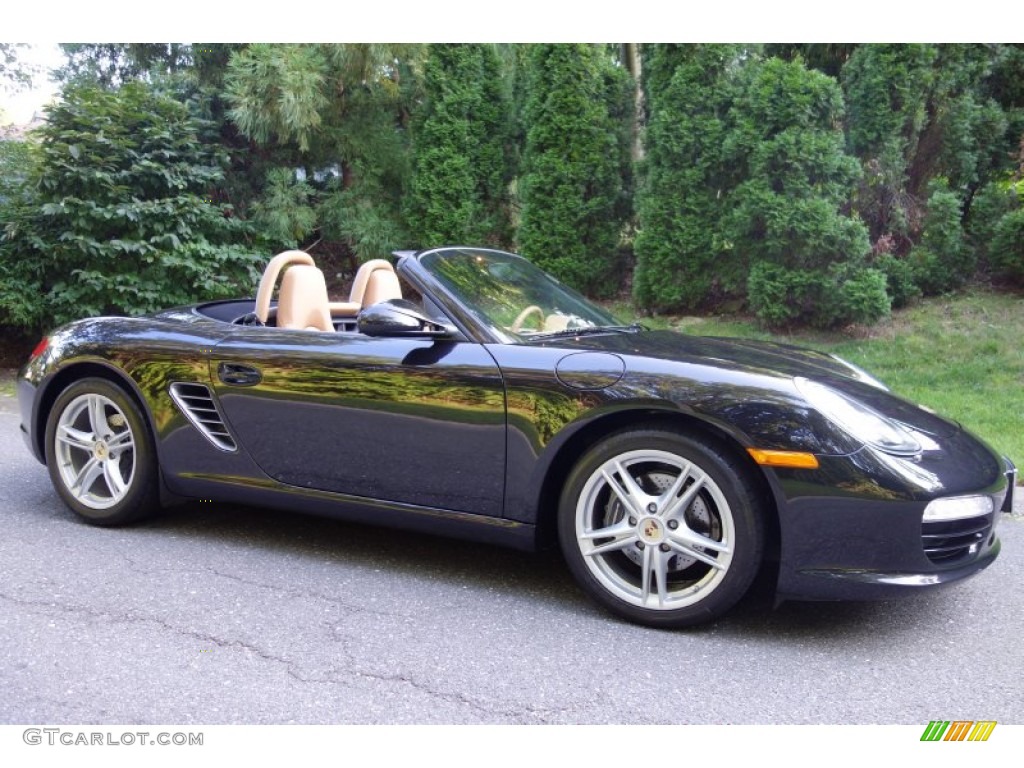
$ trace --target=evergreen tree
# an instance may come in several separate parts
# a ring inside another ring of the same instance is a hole
[[[224,81],[230,117],[240,132],[262,150],[275,151],[279,166],[303,169],[307,183],[316,185],[316,194],[309,198],[302,190],[283,189],[280,174],[268,174],[268,189],[261,202],[264,212],[277,201],[314,209],[315,227],[323,239],[342,243],[361,260],[382,256],[408,242],[399,206],[409,172],[408,118],[417,79],[410,76],[419,59],[421,47],[383,44],[305,45],[254,44],[231,55]],[[306,221],[305,211],[297,209],[284,216],[293,223]]]
[[[984,93],[1000,105],[1007,120],[1007,130],[1003,138],[1002,146],[994,148],[994,156],[999,159],[998,168],[1024,171],[1020,166],[1024,165],[1024,43],[995,45],[991,69],[983,84]]]
[[[748,63],[730,113],[730,129],[723,145],[724,161],[741,179],[730,195],[730,210],[726,228],[729,239],[753,261],[769,260],[789,268],[817,268],[864,255],[867,250],[866,234],[861,223],[840,213],[860,172],[856,159],[845,153],[841,122],[844,102],[836,80],[805,67],[800,61],[770,60]]]
[[[996,93],[1006,93],[1006,69],[996,71],[998,63],[1008,61],[1000,46],[964,45],[859,45],[842,71],[845,97],[849,113],[847,131],[850,147],[865,163],[865,184],[858,196],[858,208],[869,225],[873,241],[887,235],[896,236],[900,251],[905,253],[920,237],[928,188],[933,179],[943,177],[965,206],[984,183],[1005,167],[1014,141],[1004,107],[994,98]]]
[[[783,44],[765,44],[762,51],[766,57],[775,57],[790,61],[797,59],[802,60],[808,68],[820,71],[832,77],[839,77],[842,69],[858,45],[854,43],[804,43],[800,44],[787,43]]]
[[[616,76],[609,74],[613,64],[604,47],[590,44],[547,44],[534,46],[530,56],[525,117],[527,131],[522,184],[522,217],[518,238],[522,253],[570,285],[593,295],[609,295],[617,288],[618,245],[625,218],[627,185],[622,169],[628,164],[629,124],[622,125],[621,117],[629,108],[609,101],[628,96],[628,91],[614,86]]]
[[[845,154],[841,122],[844,101],[835,79],[805,67],[801,61],[768,60],[747,65],[742,88],[730,112],[732,127],[725,149],[727,163],[743,177],[732,193],[724,231],[729,240],[752,261],[748,290],[751,307],[767,325],[811,324],[825,327],[852,322],[872,322],[889,310],[885,276],[875,270],[863,268],[869,245],[866,229],[858,219],[843,214],[859,171],[857,160]]]
[[[1024,206],[1011,211],[1003,216],[994,227],[990,253],[991,265],[995,276],[1018,284],[1024,284]]]
[[[424,101],[414,118],[413,169],[408,200],[408,225],[417,243],[426,246],[458,243],[497,246],[508,246],[510,239],[508,188],[512,176],[509,111],[501,78],[498,58],[493,46],[477,44],[430,45],[424,73]]]
[[[722,237],[723,195],[735,181],[721,154],[728,130],[727,115],[732,96],[732,82],[728,67],[736,61],[739,47],[726,45],[660,45],[649,47],[644,65],[649,117],[644,181],[639,193],[638,208],[640,228],[635,241],[636,263],[633,294],[640,306],[658,310],[693,309],[743,292],[745,277],[743,257]]]
[[[848,146],[862,162],[864,171],[857,197],[857,208],[868,227],[871,241],[890,243],[897,254],[906,254],[919,230],[920,211],[917,201],[909,187],[909,170],[927,118],[927,98],[936,51],[932,45],[860,45],[841,72],[848,117],[847,126]]]
[[[825,326],[854,321],[871,321],[889,309],[883,274],[859,270],[869,246],[863,225],[843,213],[858,173],[857,161],[843,152],[841,91],[833,78],[806,68],[800,60],[760,59],[750,51],[731,46],[703,45],[681,49],[675,46],[657,47],[650,57],[650,117],[647,174],[641,200],[634,293],[640,305],[653,309],[696,308],[724,298],[748,296],[751,306],[766,325],[810,323]]]
[[[926,296],[947,292],[961,286],[973,277],[976,263],[973,251],[965,247],[960,199],[943,180],[934,184],[929,197],[919,245],[914,247],[908,257],[915,283]]]

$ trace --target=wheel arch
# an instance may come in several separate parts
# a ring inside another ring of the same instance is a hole
[[[151,420],[151,415],[143,397],[135,382],[121,370],[108,364],[94,361],[83,361],[67,365],[54,374],[40,394],[35,419],[34,430],[36,446],[41,455],[45,457],[45,444],[46,426],[53,407],[62,392],[77,381],[86,378],[101,378],[120,387],[134,403],[141,413],[155,450],[159,453],[159,446],[156,439],[156,432]]]
[[[765,561],[774,561],[778,558],[780,543],[780,528],[777,490],[761,466],[757,465],[736,436],[713,423],[679,411],[645,408],[619,411],[608,414],[581,427],[560,446],[548,465],[537,495],[537,532],[538,546],[542,548],[557,546],[557,519],[561,490],[571,471],[584,454],[599,441],[616,432],[638,429],[665,429],[700,439],[726,453],[744,469],[751,480],[759,489],[766,505],[765,534]]]

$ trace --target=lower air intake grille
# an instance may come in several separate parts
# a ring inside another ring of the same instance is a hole
[[[949,563],[977,552],[991,534],[995,516],[988,515],[955,520],[923,523],[922,541],[925,553],[931,561],[937,564]]]
[[[191,423],[218,449],[224,451],[235,451],[237,446],[225,424],[216,402],[208,387],[202,384],[177,382],[170,385],[171,397]]]

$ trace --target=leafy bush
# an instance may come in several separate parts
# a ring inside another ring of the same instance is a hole
[[[30,182],[33,166],[32,144],[22,141],[0,141],[0,246],[0,323],[22,328],[34,328],[41,321],[41,277],[42,263],[37,259],[29,257],[29,250],[34,239],[31,225],[36,208]]]
[[[890,301],[886,289],[886,276],[876,269],[855,270],[842,265],[835,266],[826,271],[806,269],[792,269],[769,262],[760,262],[752,268],[748,281],[748,296],[751,307],[764,325],[770,328],[783,328],[800,325],[828,328],[854,323],[872,323],[889,313]]]
[[[982,261],[988,257],[990,244],[1000,220],[1008,213],[1021,207],[1024,190],[1024,182],[1015,182],[1009,179],[1000,179],[986,184],[976,193],[971,203],[967,225],[967,233],[971,244]]]
[[[925,295],[934,295],[947,292],[961,286],[975,275],[976,261],[975,253],[966,247],[961,219],[960,199],[943,184],[939,183],[934,185],[928,200],[928,208],[925,217],[921,243],[912,250],[909,257],[914,273],[914,280]]]
[[[214,202],[225,159],[214,146],[204,145],[199,138],[205,127],[175,95],[141,83],[129,83],[114,93],[87,86],[68,89],[60,103],[48,109],[48,121],[39,131],[38,161],[29,178],[34,191],[31,212],[21,218],[5,245],[4,273],[35,277],[32,307],[9,319],[20,324],[58,322],[89,314],[150,312],[166,305],[251,291],[263,259],[244,245],[251,232],[247,224],[235,218],[230,208]]]
[[[888,293],[890,297],[893,308],[900,308],[905,306],[922,294],[915,281],[915,272],[911,264],[905,259],[898,258],[889,252],[874,258],[873,267],[885,275]]]
[[[996,274],[1017,283],[1024,283],[1024,207],[1004,215],[999,221],[995,228],[989,251],[991,266]]]
[[[0,140],[0,211],[6,210],[22,193],[32,166],[31,145],[23,141]]]

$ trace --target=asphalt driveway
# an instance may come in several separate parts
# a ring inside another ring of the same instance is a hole
[[[696,631],[659,631],[624,624],[596,610],[577,590],[558,556],[530,554],[259,509],[200,503],[180,507],[140,526],[106,531],[78,523],[59,501],[45,472],[22,445],[10,398],[1,398],[0,417],[0,606],[0,723],[703,723],[924,723],[937,718],[1022,722],[1024,645],[1019,641],[1024,604],[1024,518],[1005,516],[999,528],[1004,550],[995,565],[966,584],[906,601],[857,604],[786,604],[775,611],[764,598],[749,599],[725,619]]]

